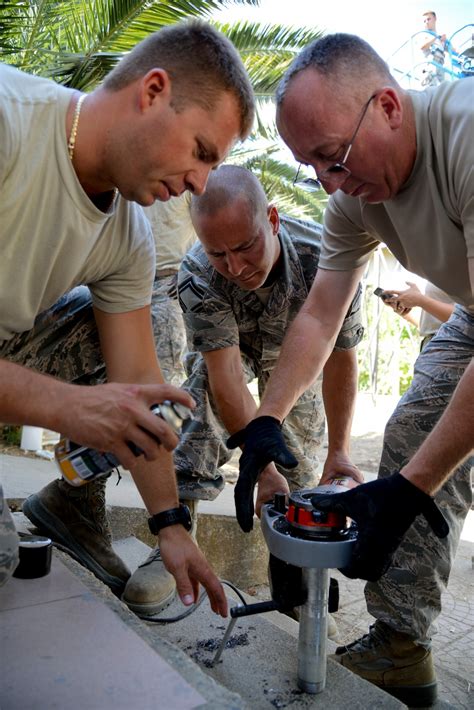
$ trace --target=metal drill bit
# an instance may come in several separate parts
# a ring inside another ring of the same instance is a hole
[[[238,618],[231,618],[229,624],[219,647],[211,663],[211,666],[214,667],[214,665],[218,663],[228,640],[232,632],[236,622]]]

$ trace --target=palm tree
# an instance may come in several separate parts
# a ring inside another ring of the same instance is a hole
[[[321,34],[315,30],[249,22],[219,23],[211,17],[219,10],[231,5],[259,5],[259,0],[89,0],[54,0],[7,0],[0,3],[0,55],[2,60],[30,73],[51,77],[62,84],[82,90],[89,90],[96,86],[123,55],[148,34],[168,25],[192,16],[205,18],[228,36],[238,49],[250,76],[257,99],[258,110],[257,125],[251,138],[231,155],[229,160],[246,166],[258,175],[270,199],[275,200],[282,210],[300,216],[320,218],[324,200],[321,193],[309,194],[293,186],[295,165],[282,156],[282,149],[273,120],[266,118],[276,85],[293,58],[303,46]]]

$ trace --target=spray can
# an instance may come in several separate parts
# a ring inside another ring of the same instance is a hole
[[[82,446],[65,438],[61,438],[55,449],[55,460],[62,476],[70,485],[78,487],[96,479],[107,475],[120,465],[118,460],[111,452],[101,452],[95,449]],[[192,417],[191,409],[178,403],[166,400],[162,403],[153,405],[150,409],[156,416],[160,416],[179,436],[184,421]],[[143,452],[130,441],[129,447],[137,457]]]

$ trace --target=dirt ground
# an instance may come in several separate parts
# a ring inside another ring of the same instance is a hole
[[[351,437],[351,458],[356,465],[364,471],[372,473],[377,473],[382,449],[383,434],[375,433],[371,433],[361,436]]]
[[[369,433],[362,436],[355,436],[351,437],[351,459],[363,472],[372,473],[377,473],[382,449],[383,434],[379,433]],[[236,482],[238,475],[238,462],[240,454],[236,452],[229,463],[223,467],[226,480],[230,482]],[[323,450],[320,458],[323,463],[325,455]]]
[[[351,437],[351,457],[354,463],[364,471],[376,474],[382,446],[382,434],[369,433],[363,436]],[[39,458],[34,452],[25,451],[18,446],[7,443],[3,437],[0,428],[0,454],[4,454],[16,456],[22,456],[30,458]],[[238,471],[238,456],[236,453],[230,463],[226,465],[226,480],[233,481],[237,479]],[[52,445],[47,445],[44,448],[50,451],[54,450]]]

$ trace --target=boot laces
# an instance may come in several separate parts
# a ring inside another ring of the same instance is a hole
[[[155,562],[162,562],[161,552],[159,547],[155,547],[151,552],[147,558],[143,563],[139,565],[139,569],[147,566]]]
[[[98,532],[108,539],[111,539],[111,533],[107,519],[106,512],[105,489],[105,480],[95,481],[87,486],[88,492],[87,498],[82,502],[83,514],[89,521],[91,521]]]
[[[350,658],[351,656],[351,652],[360,653],[369,650],[373,650],[387,642],[388,638],[379,625],[374,624],[369,627],[369,632],[361,637],[346,645],[339,647],[337,651],[338,655],[347,652]]]

